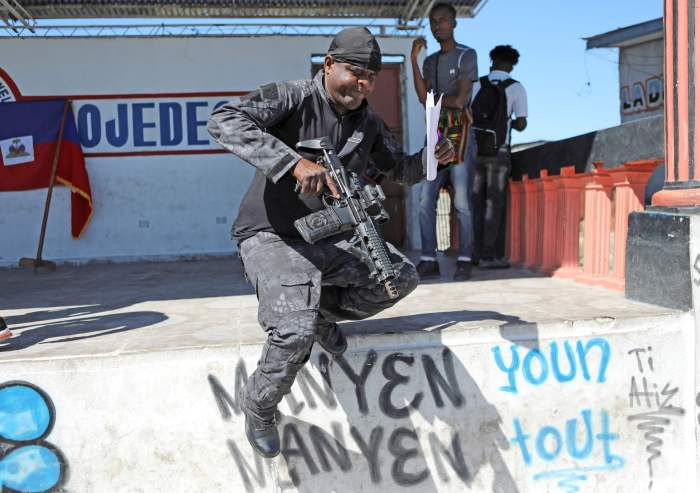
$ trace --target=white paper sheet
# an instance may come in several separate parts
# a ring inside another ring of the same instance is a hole
[[[427,180],[432,181],[436,179],[438,162],[435,156],[435,149],[438,139],[438,125],[442,99],[442,93],[436,104],[434,101],[434,95],[431,89],[428,93],[426,99],[426,124],[427,174]]]

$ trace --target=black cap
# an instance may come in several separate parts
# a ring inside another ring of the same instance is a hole
[[[327,54],[332,56],[336,61],[347,63],[377,72],[381,70],[381,50],[375,38],[367,28],[361,27],[353,27],[344,29],[337,34],[333,39],[328,50]]]

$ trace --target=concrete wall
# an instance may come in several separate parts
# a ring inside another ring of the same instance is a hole
[[[228,233],[254,169],[230,155],[208,153],[219,149],[211,143],[203,123],[214,105],[235,97],[231,93],[251,90],[268,81],[309,78],[312,55],[325,53],[331,38],[311,37],[86,39],[0,39],[0,52],[13,54],[3,58],[0,67],[13,79],[23,97],[58,95],[79,96],[74,105],[79,126],[90,131],[82,132],[95,209],[94,216],[82,239],[71,240],[68,190],[58,187],[53,199],[43,257],[61,260],[121,259],[231,253],[233,249]],[[0,193],[0,265],[15,265],[18,258],[35,253],[46,190]],[[424,115],[416,98],[404,95],[405,147],[413,153],[423,146]],[[403,55],[409,60],[411,39],[379,38],[385,55]],[[170,118],[170,141],[176,132],[173,121],[182,122],[183,138],[176,145],[164,138],[163,107],[170,103]],[[107,139],[107,122],[112,119],[117,131],[122,120],[128,122],[129,139],[120,145],[119,138]],[[404,87],[413,88],[410,69]],[[119,118],[120,103],[127,118]],[[164,154],[142,156],[143,152]]]
[[[689,245],[691,277],[692,281],[690,287],[692,291],[693,309],[695,316],[695,333],[698,334],[700,330],[700,215],[697,214],[690,217],[690,238]],[[700,348],[696,344],[695,359],[695,387],[698,391],[695,402],[697,423],[696,430],[696,485],[700,485]]]
[[[477,330],[354,337],[346,357],[334,361],[316,351],[282,407],[283,456],[265,461],[254,455],[244,437],[237,393],[259,357],[259,347],[215,348],[88,358],[4,362],[0,372],[15,383],[4,382],[0,390],[26,396],[20,405],[6,412],[0,432],[0,485],[25,491],[110,492],[198,491],[277,492],[453,492],[698,491],[696,439],[698,421],[694,323],[692,313],[631,321],[606,320],[545,326],[521,326],[506,331],[495,327]]]

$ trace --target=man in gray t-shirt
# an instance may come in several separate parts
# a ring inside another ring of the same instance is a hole
[[[463,109],[464,104],[460,107],[455,106],[461,102],[459,96],[460,82],[467,82],[467,104],[470,100],[472,82],[478,79],[477,60],[477,55],[475,50],[462,44],[455,43],[455,47],[448,52],[438,51],[431,54],[426,58],[423,64],[423,78],[427,80],[435,94],[443,93],[443,106],[454,109]]]
[[[440,45],[440,50],[430,55],[424,60],[422,74],[417,61],[419,52],[426,47],[426,40],[420,37],[414,41],[411,56],[415,89],[420,103],[425,104],[428,91],[432,90],[437,99],[442,93],[442,106],[439,128],[452,142],[456,150],[454,165],[439,170],[437,178],[433,181],[421,182],[420,207],[419,214],[421,234],[421,258],[416,268],[422,280],[440,276],[436,253],[437,249],[436,219],[437,215],[437,205],[440,189],[450,180],[454,192],[453,203],[457,212],[459,235],[459,247],[454,280],[462,281],[471,278],[473,229],[470,199],[470,177],[476,155],[476,147],[467,143],[474,139],[469,128],[465,109],[471,100],[472,82],[478,78],[477,56],[475,50],[456,42],[453,33],[457,23],[455,8],[445,3],[436,3],[429,13],[431,32]]]

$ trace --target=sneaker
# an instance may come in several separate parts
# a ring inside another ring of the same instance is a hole
[[[480,268],[485,269],[505,269],[510,267],[509,262],[504,258],[496,258],[498,259],[490,258],[486,258],[481,260],[480,264]]]
[[[471,275],[472,265],[470,261],[457,261],[456,265],[456,269],[452,280],[459,281],[465,281],[470,279]]]
[[[416,269],[420,279],[425,279],[439,277],[440,275],[439,265],[437,261],[422,260],[417,264]]]
[[[326,352],[338,356],[344,353],[347,348],[347,341],[343,333],[339,328],[337,323],[329,322],[323,319],[316,325],[315,341],[319,343]]]

